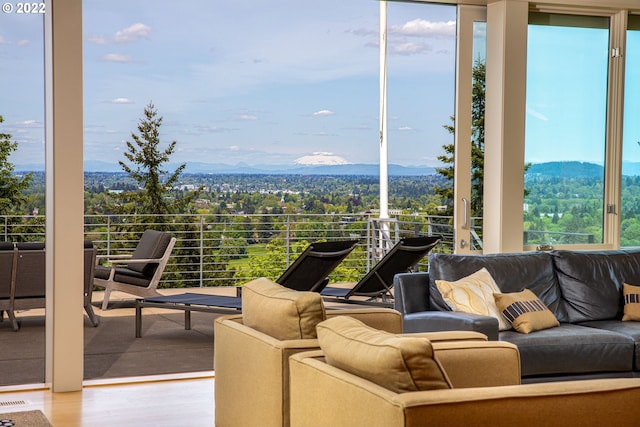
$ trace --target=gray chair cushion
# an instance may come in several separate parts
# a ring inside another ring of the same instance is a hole
[[[144,232],[132,255],[132,258],[137,259],[154,259],[161,258],[170,242],[171,238],[171,234],[149,229]],[[153,275],[159,263],[130,263],[126,267],[133,271],[141,273],[144,276],[150,279]]]

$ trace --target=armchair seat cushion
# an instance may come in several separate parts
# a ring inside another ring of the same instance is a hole
[[[150,279],[141,273],[125,268],[115,268],[114,281],[120,282],[136,286],[145,287],[150,283]],[[94,277],[105,280],[109,279],[112,268],[99,265],[95,265]]]
[[[572,324],[562,323],[558,327],[537,331],[532,334],[524,334],[514,331],[505,331],[500,333],[500,340],[513,343],[518,347],[522,363],[522,376],[608,372],[626,372],[631,371],[634,352],[634,342],[630,337],[614,332]]]

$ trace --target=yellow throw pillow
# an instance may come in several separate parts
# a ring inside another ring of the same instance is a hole
[[[280,340],[313,339],[317,338],[316,325],[326,318],[323,301],[319,293],[313,292],[300,292],[285,287],[266,278],[258,278],[243,285],[242,302],[243,323],[247,326]]]
[[[447,305],[454,311],[490,316],[494,317],[498,319],[500,332],[511,328],[510,324],[502,315],[496,306],[493,294],[501,292],[491,275],[486,268],[482,269],[470,275],[456,281],[435,280],[436,285]]]
[[[357,319],[347,316],[336,316],[320,323],[317,327],[318,341],[328,364],[365,379],[397,393],[414,391],[451,388],[450,382],[439,362],[435,359],[431,343],[427,338],[396,335],[369,327]]]
[[[553,314],[548,308],[532,291],[526,289],[520,292],[503,294],[497,293],[494,295],[497,306],[503,314],[511,323],[514,329],[521,333],[527,334],[534,331],[555,327],[560,324]]]
[[[636,286],[625,283],[623,284],[624,306],[624,314],[621,321],[640,321],[640,286]]]

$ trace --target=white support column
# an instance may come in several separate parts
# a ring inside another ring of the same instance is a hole
[[[71,0],[59,1],[47,0],[45,19],[45,106],[46,244],[46,380],[54,392],[78,391],[82,389],[83,371],[83,256],[84,193],[83,170],[83,82],[82,59],[82,0]]]
[[[487,56],[485,134],[483,243],[484,253],[518,252],[523,251],[524,154],[525,122],[528,11],[528,2],[517,0],[488,1],[487,10]]]

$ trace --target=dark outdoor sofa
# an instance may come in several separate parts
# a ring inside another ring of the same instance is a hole
[[[395,307],[402,314],[404,332],[463,330],[480,331],[491,339],[510,342],[518,346],[521,357],[522,382],[535,382],[606,377],[640,377],[640,321],[621,321],[624,308],[623,283],[640,286],[640,250],[567,251],[557,250],[548,252],[533,252],[513,254],[465,255],[431,254],[429,258],[429,272],[397,274],[394,279]],[[560,326],[536,331],[526,334],[513,330],[499,331],[497,318],[451,311],[438,290],[435,280],[456,281],[477,271],[485,266],[503,293],[519,292],[527,287],[546,305],[560,322]]]

